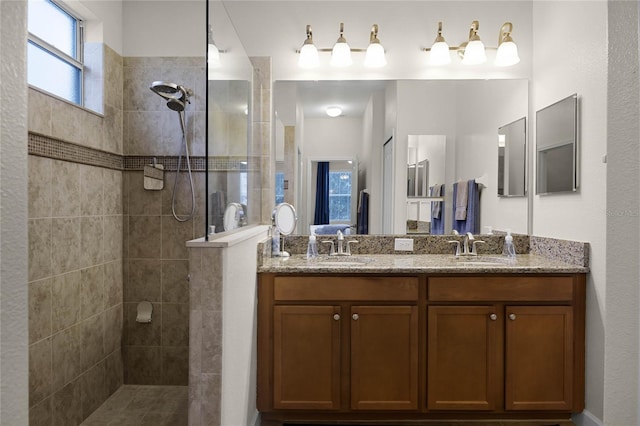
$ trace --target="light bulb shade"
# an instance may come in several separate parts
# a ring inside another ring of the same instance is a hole
[[[387,63],[384,49],[382,45],[378,42],[371,42],[366,51],[364,63],[364,67],[375,68],[385,67]]]
[[[469,65],[474,65],[481,64],[486,62],[486,56],[484,43],[480,40],[472,40],[466,45],[464,52],[464,56],[462,60],[462,64]]]
[[[331,56],[330,65],[336,67],[347,67],[353,64],[352,63],[351,50],[349,46],[346,42],[338,41],[333,47]]]
[[[512,41],[507,41],[500,44],[498,48],[495,61],[495,65],[500,66],[511,66],[516,64],[520,62],[520,60],[516,44]]]
[[[328,107],[326,110],[326,114],[330,117],[334,118],[340,116],[342,113],[342,109],[339,107]]]
[[[430,50],[429,65],[442,65],[449,64],[451,61],[450,51],[447,43],[443,41],[439,42],[435,42],[432,46]]]
[[[307,44],[305,43],[300,50],[300,54],[298,62],[299,67],[304,68],[313,68],[319,66],[319,57],[317,48],[312,44]]]
[[[210,41],[208,44],[208,53],[207,51],[208,59],[208,67],[211,68],[219,68],[221,65],[220,55],[219,51],[217,47],[214,43]]]

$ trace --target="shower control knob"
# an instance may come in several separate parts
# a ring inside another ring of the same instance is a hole
[[[333,317],[334,320],[336,321],[340,320],[340,315],[338,314],[334,314]]]

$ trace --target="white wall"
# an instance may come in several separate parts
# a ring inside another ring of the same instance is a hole
[[[64,2],[87,21],[86,32],[85,37],[88,42],[102,42],[121,55],[123,54],[123,4],[122,0],[68,0]]]
[[[589,241],[591,249],[591,272],[588,277],[587,304],[586,411],[609,424],[637,424],[637,416],[634,422],[609,422],[604,413],[605,347],[604,325],[608,314],[605,308],[606,273],[607,193],[607,165],[603,164],[602,158],[607,152],[607,3],[602,1],[583,1],[579,2],[533,2],[534,35],[532,104],[534,112],[577,91],[580,98],[579,136],[581,173],[579,190],[575,193],[533,197],[533,234],[571,240]],[[636,376],[634,389],[619,383],[606,389],[619,396],[637,394],[637,371],[628,371]],[[617,415],[622,416],[636,409],[626,405]],[[633,320],[627,317],[624,324],[614,324],[626,329]],[[530,127],[535,138],[535,121]],[[625,37],[631,37],[633,32],[627,31]]]
[[[0,303],[0,425],[26,426],[28,422],[28,350],[27,231],[28,180],[27,173],[27,120],[26,45],[26,2],[2,1],[0,5],[0,154]]]

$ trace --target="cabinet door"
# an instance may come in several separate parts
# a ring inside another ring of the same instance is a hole
[[[498,365],[501,355],[496,340],[502,319],[492,306],[429,306],[428,311],[428,336],[427,409],[432,410],[494,410],[496,406],[496,394],[498,390],[496,385]]]
[[[340,308],[336,306],[274,306],[274,331],[273,406],[277,409],[331,410],[340,408]]]
[[[418,408],[418,308],[414,306],[351,306],[351,408],[357,410],[414,410]]]
[[[507,307],[506,332],[506,382],[505,409],[510,410],[568,410],[572,408],[573,381],[573,329],[572,308],[567,306],[525,307]]]

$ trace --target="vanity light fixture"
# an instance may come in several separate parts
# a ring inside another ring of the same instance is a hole
[[[366,51],[365,59],[364,64],[365,67],[376,68],[384,67],[387,63],[384,49],[379,40],[377,36],[378,32],[378,25],[374,24],[372,27],[370,37],[370,43]]]
[[[306,33],[307,37],[304,42],[302,47],[300,50],[300,54],[298,64],[301,68],[316,68],[319,64],[319,60],[318,51],[313,42],[311,25],[306,25]]]
[[[353,62],[351,56],[351,49],[344,37],[344,23],[340,23],[340,32],[339,37],[334,45],[332,50],[331,55],[330,65],[336,67],[346,67],[351,66]]]
[[[339,116],[342,115],[342,111],[343,112],[341,108],[336,106],[332,106],[334,107],[328,107],[326,110],[326,114],[330,117],[334,118]]]
[[[347,67],[353,64],[351,52],[366,52],[364,62],[364,66],[370,68],[384,67],[387,63],[386,58],[385,51],[378,38],[378,25],[374,24],[371,29],[369,41],[369,45],[367,49],[351,48],[344,37],[344,23],[340,23],[340,33],[335,45],[331,48],[318,48],[313,44],[311,25],[306,25],[306,33],[307,37],[304,42],[302,47],[295,51],[300,54],[298,61],[299,68],[314,68],[319,66],[319,57],[318,52],[331,52],[331,56],[330,65],[334,67]]]
[[[442,35],[442,22],[438,22],[438,31],[437,36],[433,44],[430,48],[421,49],[430,53],[429,64],[434,66],[447,64],[451,62],[450,51],[455,50],[462,59],[462,64],[467,65],[477,65],[486,62],[486,49],[497,50],[495,62],[495,66],[509,66],[517,64],[520,60],[516,44],[511,37],[513,26],[511,22],[505,22],[500,29],[499,34],[498,47],[485,47],[478,34],[479,28],[479,21],[473,20],[470,27],[468,40],[457,46],[449,46]]]
[[[209,68],[219,68],[221,65],[220,52],[213,39],[212,31],[212,27],[213,26],[209,25],[207,37],[208,41],[207,58]]]

